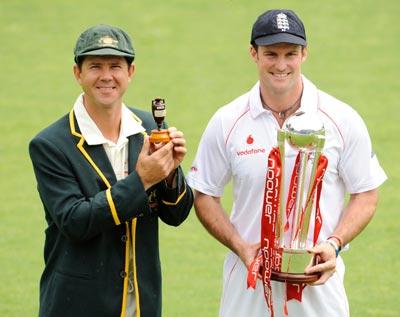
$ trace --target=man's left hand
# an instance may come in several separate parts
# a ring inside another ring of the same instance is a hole
[[[174,163],[175,169],[181,164],[187,152],[186,145],[186,140],[185,140],[183,132],[178,130],[174,127],[170,127],[169,129],[168,127],[169,136],[174,146],[173,149],[173,153]]]
[[[168,130],[170,141],[173,145],[173,157],[174,167],[173,169],[166,179],[168,186],[172,187],[176,187],[175,178],[175,174],[176,170],[183,160],[187,152],[186,145],[186,141],[183,132],[178,130],[174,127],[170,127]],[[165,145],[165,143],[160,143],[158,144],[153,144],[151,150],[152,152],[156,151]]]
[[[308,250],[309,252],[314,254],[315,259],[317,259],[317,264],[309,264],[305,270],[305,273],[308,274],[320,273],[321,275],[319,279],[310,285],[319,285],[323,284],[335,273],[336,269],[336,253],[333,247],[327,242],[323,242]]]

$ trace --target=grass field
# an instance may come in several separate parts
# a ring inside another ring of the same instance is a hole
[[[303,72],[322,89],[355,107],[368,125],[375,150],[389,177],[382,189],[377,214],[367,229],[352,243],[351,250],[344,255],[347,266],[346,285],[351,307],[351,316],[368,317],[400,316],[400,283],[396,274],[400,271],[399,207],[400,163],[399,145],[400,57],[400,5],[397,0],[313,1],[174,0],[128,1],[1,0],[0,5],[0,79],[1,83],[0,116],[1,120],[0,163],[0,315],[5,317],[36,316],[38,309],[38,282],[43,265],[42,253],[45,223],[27,151],[27,143],[40,129],[69,111],[80,89],[72,77],[73,47],[78,34],[89,26],[98,23],[114,24],[126,29],[132,35],[137,53],[137,72],[126,98],[128,104],[149,110],[150,100],[157,96],[165,97],[168,104],[168,123],[182,129],[186,134],[189,152],[183,168],[187,171],[193,158],[203,129],[216,109],[249,89],[256,81],[256,70],[248,55],[248,43],[251,26],[257,16],[266,9],[283,7],[292,8],[302,17],[308,33],[309,57]],[[193,212],[185,223],[177,229],[161,225],[161,250],[163,269],[163,317],[185,316],[217,317],[222,275],[222,262],[226,250],[208,235],[198,222]],[[231,203],[228,189],[224,204],[228,210]]]

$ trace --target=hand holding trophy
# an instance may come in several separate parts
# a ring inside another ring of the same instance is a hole
[[[152,111],[153,117],[155,121],[157,124],[158,129],[156,130],[152,130],[152,132],[150,136],[150,142],[154,144],[155,143],[168,143],[170,140],[169,134],[168,130],[164,129],[162,129],[162,125],[166,116],[166,108],[165,99],[159,98],[155,98],[157,99],[152,100]]]

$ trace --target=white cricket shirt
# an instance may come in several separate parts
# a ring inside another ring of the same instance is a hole
[[[230,220],[244,240],[253,243],[260,242],[261,218],[268,153],[277,145],[277,132],[279,126],[272,112],[263,108],[260,97],[259,82],[251,90],[218,110],[211,119],[201,139],[196,156],[187,178],[189,184],[193,189],[212,196],[222,197],[225,185],[232,179],[233,184],[233,203]],[[323,180],[320,206],[323,222],[318,240],[322,241],[329,237],[337,225],[343,210],[345,193],[358,193],[376,188],[386,180],[386,176],[372,150],[370,138],[366,126],[361,118],[351,107],[319,90],[303,76],[303,93],[299,110],[318,115],[325,127],[326,139],[323,153],[328,159],[328,167]],[[221,301],[220,316],[228,317],[257,316],[269,316],[268,309],[264,299],[262,282],[258,280],[256,290],[246,289],[247,269],[236,255],[230,252],[225,260],[223,295]],[[337,260],[337,272],[323,285],[304,288],[302,303],[292,300],[288,302],[289,314],[297,317],[328,316],[344,317],[349,315],[347,299],[343,285],[344,265],[340,255]],[[275,316],[283,316],[284,284],[272,281]],[[288,151],[287,155],[295,159],[295,152]]]

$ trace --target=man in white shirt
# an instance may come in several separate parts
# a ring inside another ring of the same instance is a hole
[[[268,316],[274,312],[276,316],[282,316],[287,308],[289,316],[304,317],[349,317],[349,309],[343,283],[344,265],[339,251],[359,234],[373,217],[376,207],[378,196],[377,188],[385,181],[386,176],[372,150],[367,128],[361,118],[351,107],[321,91],[301,74],[301,66],[307,57],[307,43],[303,23],[292,10],[270,10],[259,16],[252,28],[250,54],[257,67],[259,80],[251,90],[218,110],[211,119],[202,137],[197,154],[187,178],[189,184],[195,191],[195,208],[198,217],[207,230],[219,241],[231,250],[224,263],[223,291],[220,308],[220,317]],[[323,151],[329,162],[323,180],[320,208],[323,221],[317,243],[310,251],[320,258],[320,263],[304,269],[307,274],[320,273],[319,280],[303,289],[301,300],[286,300],[285,283],[271,281],[273,311],[266,301],[263,282],[259,278],[254,289],[247,289],[247,276],[250,265],[260,252],[260,227],[267,169],[267,158],[272,148],[277,146],[277,132],[291,115],[300,111],[316,116],[324,123],[326,139]],[[234,202],[229,219],[221,204],[221,198],[225,186],[232,179]],[[350,199],[346,206],[344,198],[346,192],[350,193]]]
[[[40,307],[39,316],[99,316],[148,317],[161,316],[161,275],[158,238],[158,219],[172,226],[180,225],[189,214],[193,201],[191,189],[187,185],[180,165],[186,153],[184,134],[175,128],[167,129],[171,141],[161,144],[150,144],[148,134],[157,127],[151,113],[128,107],[121,101],[135,71],[135,54],[129,34],[119,28],[107,25],[96,25],[83,32],[78,39],[74,50],[75,62],[73,69],[75,78],[84,91],[77,99],[70,113],[40,132],[30,143],[29,149],[47,222],[45,246],[44,250],[45,268],[40,281]]]

